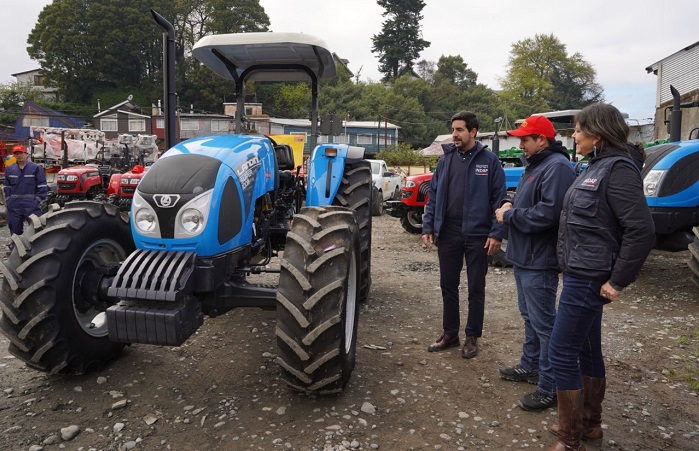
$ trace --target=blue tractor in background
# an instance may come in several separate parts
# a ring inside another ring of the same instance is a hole
[[[679,92],[672,85],[673,104],[670,108],[669,129],[670,135],[669,142],[655,146],[646,149],[647,156],[642,173],[645,196],[653,217],[657,236],[656,249],[676,252],[689,249],[691,255],[689,265],[693,275],[693,280],[699,287],[699,138],[699,128],[695,128],[689,133],[688,140],[681,141],[682,108],[699,107],[699,102],[681,103]],[[696,131],[696,138],[692,138]]]
[[[279,145],[266,136],[241,133],[246,80],[310,80],[313,94],[311,143],[315,145],[317,117],[318,80],[335,76],[335,59],[322,40],[306,34],[248,33],[204,37],[193,49],[194,56],[218,74],[235,82],[238,102],[236,134],[201,137],[175,144],[149,169],[138,186],[128,215],[109,203],[78,201],[34,219],[23,235],[12,237],[16,249],[0,265],[4,278],[0,286],[1,330],[10,340],[10,352],[31,367],[51,373],[78,374],[105,366],[130,342],[178,347],[202,325],[205,314],[213,318],[237,307],[277,308],[277,358],[283,378],[291,388],[310,393],[334,393],[343,390],[355,365],[359,302],[367,298],[370,286],[371,232],[371,170],[362,148],[345,145],[319,145],[312,150],[306,187],[289,146]],[[278,284],[254,283],[249,279],[267,273],[279,274]],[[155,20],[173,36],[172,25],[154,12]],[[166,103],[167,122],[174,117],[174,102]],[[278,256],[278,268],[269,265]],[[174,61],[169,51],[165,61]]]

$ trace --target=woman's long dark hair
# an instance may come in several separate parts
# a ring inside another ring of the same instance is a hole
[[[609,104],[601,103],[596,103],[583,108],[575,117],[575,122],[580,128],[582,132],[590,136],[594,136],[600,139],[598,154],[604,152],[609,147],[618,149],[628,153],[626,144],[629,133],[629,128],[622,115],[617,108]]]

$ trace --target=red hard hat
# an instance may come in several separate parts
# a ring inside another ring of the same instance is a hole
[[[12,154],[20,152],[27,153],[27,150],[25,146],[24,145],[16,144],[12,149]]]

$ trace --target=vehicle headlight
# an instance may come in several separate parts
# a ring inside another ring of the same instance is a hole
[[[138,229],[143,232],[151,232],[156,228],[157,220],[155,214],[150,208],[141,208],[136,212],[135,217],[135,223]]]
[[[407,188],[411,188],[416,186],[416,182],[411,180],[407,181],[405,181],[405,183],[404,187]]]
[[[132,207],[131,211],[133,224],[137,231],[142,234],[151,237],[160,238],[160,230],[157,215],[155,211],[148,202],[145,201],[138,191],[136,191],[132,200]]]
[[[196,233],[200,231],[204,228],[204,215],[197,209],[190,208],[182,212],[181,224],[184,230],[188,233],[192,234]]]
[[[176,221],[175,238],[190,238],[200,233],[205,229],[210,212],[210,209],[213,197],[213,189],[196,197],[183,206],[177,216]]]
[[[78,176],[76,175],[67,175],[66,177],[66,181],[73,182],[77,181],[78,180]]]
[[[66,175],[64,174],[58,174],[57,177],[57,181],[65,181],[66,177]]]
[[[643,181],[643,187],[644,195],[648,197],[656,197],[660,186],[666,173],[666,170],[651,170],[645,177]]]

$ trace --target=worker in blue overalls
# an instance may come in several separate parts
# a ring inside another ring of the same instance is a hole
[[[29,159],[25,146],[19,144],[14,146],[12,151],[17,163],[8,166],[5,171],[5,178],[4,191],[7,209],[8,225],[11,233],[19,235],[23,233],[23,223],[33,214],[40,216],[41,212],[40,205],[47,195],[48,188],[43,168]],[[8,247],[13,248],[13,242]]]

